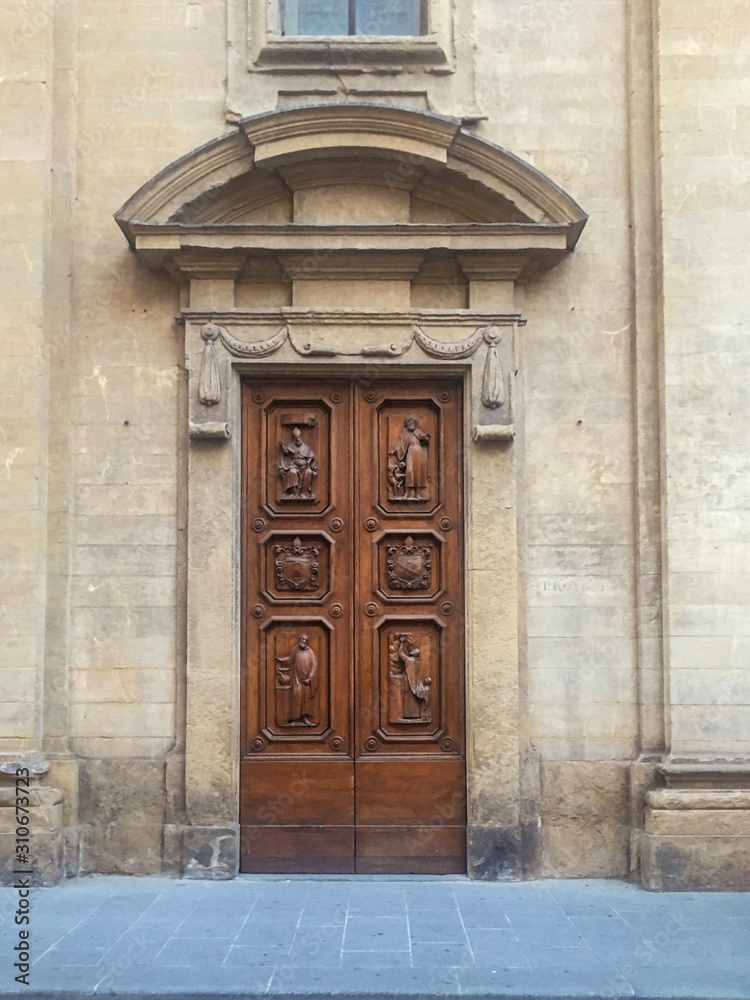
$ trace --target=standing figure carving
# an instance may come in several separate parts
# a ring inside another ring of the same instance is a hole
[[[391,718],[391,722],[431,722],[431,697],[432,677],[427,675],[428,668],[421,663],[421,650],[415,643],[414,636],[409,633],[391,633],[389,640],[389,658],[392,677],[400,688],[398,704],[394,706],[398,717]]]
[[[394,500],[405,500],[422,501],[429,498],[423,495],[423,491],[427,488],[429,480],[427,449],[430,439],[430,435],[420,430],[418,417],[409,416],[404,419],[404,424],[393,449],[389,454],[388,481],[389,499]]]
[[[291,441],[280,441],[279,446],[281,454],[278,470],[282,485],[282,499],[297,499],[314,500],[313,483],[318,474],[316,457],[312,449],[305,442],[302,437],[302,432],[300,426],[293,426]]]
[[[288,655],[275,658],[277,666],[278,684],[279,688],[291,691],[288,725],[313,726],[317,725],[315,704],[318,687],[318,658],[309,644],[309,636],[302,634]]]

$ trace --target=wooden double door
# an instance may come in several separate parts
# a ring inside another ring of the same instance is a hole
[[[341,378],[250,380],[243,384],[243,644],[241,782],[241,869],[246,872],[464,873],[466,817],[463,623],[462,383],[437,377],[426,380],[366,382]]]

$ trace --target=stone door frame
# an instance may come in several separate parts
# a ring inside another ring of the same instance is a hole
[[[465,623],[468,841],[468,873],[491,878],[520,867],[518,677],[518,612],[515,574],[507,570],[516,564],[516,479],[513,424],[486,422],[499,409],[511,413],[518,315],[442,317],[439,331],[433,317],[420,317],[427,350],[417,343],[413,358],[349,356],[300,357],[291,344],[293,331],[274,353],[251,362],[233,355],[224,345],[266,344],[273,338],[250,339],[248,330],[267,323],[267,315],[186,310],[185,320],[191,418],[188,481],[186,799],[183,863],[186,876],[231,877],[239,871],[239,764],[240,758],[241,492],[240,381],[244,376],[314,374],[367,378],[427,377],[441,372],[464,378],[465,569],[467,614]],[[222,399],[209,410],[200,402],[201,378],[208,343],[217,363]],[[490,361],[496,361],[507,392],[507,402],[493,410],[481,403]],[[471,352],[470,356],[438,358],[428,352],[438,349],[423,327],[445,336],[446,327],[469,333],[459,341],[440,340],[443,351]],[[286,310],[287,329],[296,329],[294,310]],[[407,343],[408,324],[419,316],[402,318]],[[320,319],[308,313],[306,324]],[[212,340],[215,326],[224,332]],[[476,326],[493,317],[497,323]],[[336,319],[327,314],[330,330]]]

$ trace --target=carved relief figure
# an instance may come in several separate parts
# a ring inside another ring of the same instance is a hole
[[[422,723],[431,721],[431,691],[432,682],[428,665],[422,663],[421,649],[416,645],[413,633],[392,632],[389,637],[390,695],[390,723]]]
[[[419,545],[415,544],[411,536],[407,536],[402,545],[389,545],[387,550],[388,556],[387,564],[389,585],[394,589],[403,590],[423,590],[429,587],[431,576],[431,546],[425,544]]]
[[[319,559],[320,549],[319,545],[303,545],[299,537],[295,537],[291,545],[276,545],[275,550],[276,555],[275,566],[276,585],[281,590],[310,591],[316,589],[318,585]]]
[[[279,441],[279,447],[281,454],[278,471],[282,486],[282,499],[293,500],[314,500],[313,483],[318,474],[316,457],[312,449],[303,440],[301,426],[315,426],[316,420],[314,415],[299,421],[282,417],[282,425],[292,425],[291,441]]]
[[[423,491],[427,488],[429,480],[427,451],[430,435],[420,430],[418,418],[408,415],[393,449],[389,454],[388,479],[388,491],[390,500],[405,500],[422,501],[429,498],[423,495]]]
[[[277,668],[277,685],[279,689],[291,691],[288,725],[297,726],[313,726],[317,724],[315,703],[318,687],[318,659],[314,651],[309,645],[309,637],[305,634],[301,634],[293,648],[287,656],[275,657]]]

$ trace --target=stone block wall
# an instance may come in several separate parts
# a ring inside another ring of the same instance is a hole
[[[478,101],[489,117],[478,131],[551,175],[591,216],[574,255],[540,282],[528,285],[523,306],[530,322],[522,334],[520,365],[523,391],[519,463],[519,585],[522,589],[521,709],[526,746],[542,763],[526,786],[538,832],[526,861],[529,872],[549,876],[622,876],[629,868],[627,766],[639,752],[638,655],[635,626],[637,529],[633,501],[634,479],[632,263],[630,241],[631,181],[629,169],[628,4],[585,2],[559,4],[479,2],[478,21],[484,25],[476,73]]]
[[[750,209],[750,54],[738,45],[750,26],[750,5],[742,3],[698,3],[664,2],[660,5],[660,113],[664,259],[663,291],[665,508],[669,551],[666,580],[671,746],[674,755],[717,754],[747,758],[750,752],[750,469],[746,430],[750,414],[750,342],[746,336],[750,290],[741,275],[750,244],[747,222]]]
[[[666,548],[664,571],[668,759],[664,771],[669,788],[648,794],[643,845],[644,883],[655,889],[747,887],[748,758],[750,754],[750,555],[749,540],[750,458],[744,437],[750,406],[747,390],[750,358],[746,329],[750,292],[738,274],[750,248],[750,122],[749,55],[742,43],[750,24],[748,3],[662,1],[659,5],[658,32],[660,194],[663,253],[663,282],[660,309],[663,375],[663,519]]]
[[[49,283],[48,262],[50,232],[53,93],[50,83],[53,43],[51,26],[41,3],[5,5],[0,15],[0,33],[4,39],[0,61],[0,113],[4,122],[0,142],[0,184],[5,193],[0,208],[0,228],[4,234],[0,258],[3,275],[3,306],[0,316],[0,379],[4,388],[0,400],[0,508],[3,527],[0,550],[0,750],[32,749],[40,734],[40,707],[37,701],[44,653],[47,555],[49,400],[49,368],[53,353],[46,339]],[[38,29],[27,19],[41,15]]]

